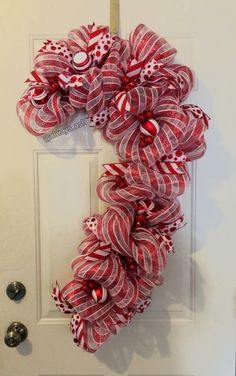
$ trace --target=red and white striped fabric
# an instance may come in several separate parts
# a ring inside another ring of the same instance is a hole
[[[98,222],[98,237],[104,242],[111,244],[111,249],[116,252],[124,256],[133,258],[137,265],[138,269],[138,275],[147,277],[151,275],[156,276],[162,273],[166,261],[166,257],[168,250],[165,245],[161,236],[152,233],[152,232],[149,228],[148,216],[145,225],[137,225],[135,214],[136,212],[136,205],[132,204],[127,204],[124,206],[111,206]]]
[[[124,176],[125,174],[125,172],[129,166],[129,164],[128,162],[124,162],[122,163],[117,163],[103,164],[105,171],[102,176]]]
[[[189,115],[187,111],[178,104],[178,99],[174,96],[162,96],[159,100],[154,88],[146,88],[138,87],[126,94],[129,99],[131,109],[130,112],[136,111],[135,115],[131,113],[124,116],[119,111],[114,103],[110,108],[110,121],[104,129],[103,134],[106,140],[115,144],[118,154],[122,160],[131,160],[135,163],[140,164],[144,164],[147,166],[152,166],[163,157],[167,155],[174,150],[181,149],[179,146],[188,130],[189,124]],[[145,147],[141,144],[140,137],[141,132],[140,127],[143,125],[139,119],[141,114],[147,111],[152,111],[155,119],[160,126],[159,132],[153,139],[150,144]],[[192,146],[199,137],[198,133],[194,132],[191,140]],[[204,119],[198,119],[200,124],[204,125]]]
[[[68,45],[73,54],[72,63],[75,70],[80,74],[84,73],[91,67],[98,66],[102,64],[105,60],[109,53],[111,47],[114,41],[118,38],[110,34],[108,27],[104,26],[97,26],[94,24],[86,26],[83,26],[78,29],[75,29],[69,32],[68,37]]]
[[[38,52],[34,60],[34,69],[35,75],[26,81],[31,84],[17,104],[17,111],[19,119],[25,128],[32,134],[37,136],[42,135],[51,131],[56,127],[66,123],[67,119],[74,114],[76,108],[86,107],[91,116],[97,113],[104,105],[103,100],[96,105],[92,104],[91,96],[99,98],[97,84],[92,79],[88,83],[88,78],[81,80],[81,75],[97,64],[101,65],[106,58],[110,51],[111,46],[116,38],[109,34],[108,27],[102,26],[98,26],[94,25],[83,26],[79,29],[74,30],[69,33],[68,39],[62,40],[55,42],[47,40],[44,45]],[[32,89],[38,89],[39,87],[45,90],[47,101],[38,105],[31,97]],[[92,62],[88,64],[87,57],[83,63],[78,53],[88,54]],[[77,98],[76,89],[81,87],[80,92],[79,99]],[[86,82],[90,89],[86,94]],[[102,92],[100,98],[109,94]],[[84,101],[84,94],[87,99]],[[114,77],[111,73],[109,77]],[[87,102],[91,103],[86,106]]]
[[[175,48],[171,47],[167,41],[162,37],[159,36],[148,28],[148,27],[140,23],[130,34],[130,43],[132,47],[132,53],[134,57],[139,61],[149,61],[154,57],[161,63],[168,63],[172,61],[177,52]]]
[[[52,293],[57,308],[66,314],[72,314],[70,326],[74,343],[89,352],[96,352],[111,334],[117,334],[121,328],[130,323],[137,313],[141,313],[150,305],[153,287],[163,284],[163,273],[169,255],[174,249],[172,235],[185,224],[178,197],[183,194],[190,180],[187,162],[200,158],[206,150],[204,134],[208,127],[209,118],[199,107],[192,104],[181,104],[193,88],[193,73],[188,67],[173,62],[177,51],[166,40],[141,24],[132,31],[127,41],[109,33],[108,27],[93,24],[72,30],[65,39],[56,42],[47,40],[34,58],[34,69],[26,82],[30,85],[17,104],[17,113],[24,127],[34,135],[42,135],[65,123],[78,109],[85,108],[93,126],[102,130],[103,138],[114,145],[120,160],[114,163],[107,163],[97,185],[97,193],[100,199],[111,204],[104,214],[95,214],[84,219],[83,226],[86,237],[78,247],[78,254],[72,262],[73,279],[62,288],[56,283]]]
[[[37,136],[45,134],[50,132],[56,127],[61,125],[65,123],[69,117],[73,115],[75,111],[71,104],[68,102],[67,98],[63,96],[58,92],[53,93],[45,104],[37,106],[34,105],[29,97],[32,88],[36,88],[39,86],[36,85],[29,88],[18,102],[16,107],[18,116],[21,122],[27,131],[33,135]]]
[[[73,107],[69,102],[66,94],[62,89],[58,80],[59,75],[65,72],[73,73],[72,59],[72,55],[65,41],[52,42],[48,40],[37,54],[34,60],[34,70],[26,81],[30,83],[28,88],[17,104],[17,113],[20,120],[24,127],[32,134],[37,136],[42,135],[51,131],[56,127],[64,124],[69,117],[73,115],[75,111]],[[47,94],[47,101],[44,103],[35,104],[31,94],[33,89],[42,88]]]
[[[143,61],[138,61],[137,59],[133,58],[129,63],[126,74],[127,77],[131,79],[135,79],[139,77],[141,70],[143,66]]]
[[[69,47],[73,54],[75,54],[79,52],[83,52],[90,55],[95,58],[97,63],[100,63],[104,57],[108,54],[112,43],[114,41],[115,37],[110,34],[108,26],[97,26],[94,24],[91,25],[83,26],[77,29],[74,29],[69,32],[67,42]]]
[[[131,107],[130,100],[128,96],[129,91],[138,85],[156,87],[158,94],[163,94],[170,91],[171,83],[172,87],[171,92],[177,93],[181,100],[185,98],[191,90],[193,82],[193,76],[191,70],[187,67],[179,65],[169,65],[176,53],[175,49],[171,47],[165,39],[160,37],[150,30],[144,25],[138,25],[131,34],[129,40],[130,46],[128,47],[121,43],[125,51],[119,64],[122,70],[118,69],[116,71],[120,80],[120,89],[115,98],[115,102],[119,111],[123,114],[130,111]],[[93,124],[96,126],[96,120],[92,119]],[[124,77],[126,84],[123,81]]]
[[[127,180],[130,185],[135,184],[139,184],[148,185],[152,187],[155,192],[155,197],[160,197],[173,198],[182,195],[187,187],[189,183],[189,174],[188,172],[181,174],[163,174],[159,172],[152,168],[148,168],[143,165],[132,164],[132,169],[127,170]]]
[[[116,167],[115,173],[112,173],[112,166],[116,164],[105,165],[106,169],[107,169],[109,165],[109,170],[104,173],[98,181],[97,188],[97,193],[100,199],[106,202],[113,203],[120,203],[133,202],[142,199],[154,199],[160,197],[165,197],[169,198],[181,195],[189,184],[189,174],[187,164],[182,165],[178,168],[181,172],[174,172],[172,168],[166,173],[159,171],[157,167],[148,168],[140,164],[139,165],[132,163],[126,163],[124,164],[117,164],[123,166],[124,169],[118,174],[119,168]],[[125,183],[121,188],[117,182],[117,176],[121,177]],[[166,162],[170,166],[176,164],[171,162]],[[158,162],[164,166],[165,162]]]
[[[153,287],[162,283],[161,274],[165,265],[167,254],[171,246],[166,240],[166,236],[159,233],[154,234],[143,228],[134,229],[131,233],[127,232],[127,239],[121,239],[120,232],[113,225],[117,220],[115,213],[119,214],[120,227],[123,227],[129,218],[131,224],[135,212],[133,206],[127,209],[116,207],[111,207],[108,213],[97,217],[98,233],[100,228],[104,228],[104,223],[113,228],[114,245],[121,240],[124,245],[131,241],[133,253],[131,257],[137,265],[135,275],[130,274],[129,263],[124,260],[131,260],[127,253],[127,244],[123,249],[123,253],[115,252],[106,244],[101,243],[93,232],[82,242],[79,248],[79,255],[72,262],[72,267],[75,279],[69,282],[61,291],[57,283],[53,290],[53,296],[58,308],[65,313],[72,313],[71,330],[75,343],[87,351],[92,352],[96,351],[111,334],[117,334],[120,329],[131,321],[134,316],[135,312],[141,312],[149,306],[151,291]],[[148,204],[150,216],[154,214],[161,221],[171,222],[178,216],[179,206],[177,202],[170,203],[163,200],[157,204],[159,209],[157,209],[156,204],[144,202],[140,203],[142,207]],[[96,302],[90,292],[83,292],[83,282],[87,280],[97,282],[109,291],[105,302]],[[97,253],[105,247],[105,254]],[[90,331],[91,335],[87,336]]]
[[[85,254],[84,252],[72,261],[72,269],[75,277],[87,280],[91,279],[99,283],[106,288],[108,292],[110,297],[117,307],[123,308],[127,307],[131,307],[135,304],[137,300],[138,292],[137,282],[135,278],[131,279],[132,278],[128,279],[126,270],[123,267],[120,259],[111,250],[109,255],[99,260],[91,261],[91,253],[86,252]],[[89,257],[90,261],[88,264],[88,258]],[[86,238],[86,246],[88,241]]]
[[[98,311],[98,319],[94,320],[92,318],[90,306],[88,300],[86,303],[86,297],[81,288],[81,282],[75,279],[64,286],[63,290],[60,290],[58,283],[54,284],[52,296],[57,306],[63,313],[71,313],[72,315],[70,325],[73,339],[76,345],[91,353],[97,351],[100,347],[107,339],[112,334],[117,334],[122,327],[130,323],[134,315],[134,309],[121,309],[113,305],[111,301],[103,307],[101,304],[96,303],[96,308]],[[82,317],[77,310],[78,304],[83,307]],[[85,314],[88,319],[82,318]]]
[[[89,117],[92,117],[92,121],[95,126],[102,124],[97,124],[97,116],[103,111],[108,112],[108,105],[111,99],[120,88],[120,78],[119,80],[120,70],[119,65],[123,48],[122,41],[116,40],[111,46],[108,56],[101,69],[96,67],[90,69],[83,77],[83,85],[75,89],[71,89],[69,95],[70,103],[76,108],[84,108],[87,110]]]
[[[194,80],[192,71],[186,66],[175,64],[165,65],[154,58],[146,64],[141,71],[138,83],[142,85],[148,85],[157,88],[159,95],[168,94],[176,95],[182,102],[188,95],[192,89]]]
[[[182,108],[188,120],[185,134],[178,147],[184,152],[186,156],[188,161],[192,161],[201,158],[204,154],[206,150],[206,145],[204,137],[204,133],[208,128],[208,124],[210,119],[209,116],[204,113],[198,106],[190,105],[183,105]]]

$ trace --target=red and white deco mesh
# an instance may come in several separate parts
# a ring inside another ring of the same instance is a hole
[[[33,135],[42,135],[66,123],[75,112],[82,108],[86,110],[93,126],[101,130],[103,137],[115,147],[120,160],[104,165],[104,172],[97,183],[97,193],[100,199],[111,205],[103,215],[95,215],[85,218],[83,225],[86,237],[78,248],[78,254],[72,262],[73,279],[60,290],[58,283],[54,285],[52,295],[59,310],[72,316],[70,326],[74,342],[88,352],[96,352],[111,334],[117,334],[121,328],[129,324],[137,313],[141,313],[149,306],[153,287],[163,284],[163,273],[169,253],[173,251],[172,235],[185,224],[177,196],[183,194],[190,180],[187,163],[201,157],[205,151],[204,133],[208,127],[208,117],[198,106],[183,103],[193,87],[193,75],[189,67],[174,63],[176,51],[167,41],[141,24],[132,31],[128,40],[124,40],[110,33],[107,27],[93,24],[70,31],[67,38],[55,42],[47,39],[34,60],[34,69],[26,81],[30,84],[17,104],[17,113],[24,127]]]

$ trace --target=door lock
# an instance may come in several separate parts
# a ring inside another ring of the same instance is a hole
[[[7,286],[6,291],[7,296],[12,300],[17,301],[21,299],[25,296],[26,291],[25,287],[21,282],[15,281],[13,282],[12,282]]]
[[[16,347],[27,338],[28,334],[28,331],[26,327],[21,323],[17,322],[13,322],[8,328],[4,339],[5,343],[8,347]]]

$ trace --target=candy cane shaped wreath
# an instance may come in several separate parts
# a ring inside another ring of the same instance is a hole
[[[189,68],[173,62],[177,51],[164,39],[141,24],[132,31],[128,41],[110,33],[108,27],[93,24],[72,30],[65,39],[55,42],[47,40],[34,58],[34,69],[27,81],[29,86],[17,104],[17,113],[24,127],[32,134],[37,136],[45,134],[64,123],[78,110],[85,108],[93,126],[100,129],[105,140],[114,144],[119,158],[118,162],[104,165],[104,172],[97,183],[97,193],[100,199],[111,204],[105,213],[85,218],[83,226],[87,238],[78,247],[78,256],[72,261],[73,279],[61,289],[55,283],[52,295],[59,310],[72,316],[70,327],[74,342],[88,352],[96,352],[111,334],[117,334],[121,328],[130,323],[136,314],[144,311],[150,305],[152,289],[163,283],[163,273],[169,252],[173,251],[172,235],[183,226],[183,215],[177,197],[183,194],[190,179],[187,163],[201,157],[205,151],[204,133],[208,126],[208,117],[198,106],[183,103],[193,87],[193,74]]]

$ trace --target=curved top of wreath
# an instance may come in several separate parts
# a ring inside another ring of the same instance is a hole
[[[182,151],[188,143],[189,125],[193,123],[193,118],[202,120],[198,125],[195,156],[191,149],[191,159],[198,157],[204,153],[205,145],[202,135],[208,124],[208,118],[198,106],[181,106],[181,102],[187,97],[193,86],[193,72],[186,66],[172,62],[177,52],[166,40],[155,33],[142,24],[138,25],[131,33],[128,40],[122,39],[110,33],[108,27],[93,24],[69,31],[67,38],[55,42],[48,39],[34,57],[34,69],[26,81],[29,85],[17,104],[17,113],[24,127],[33,135],[42,135],[63,124],[77,111],[82,108],[86,109],[93,125],[98,128],[102,128],[105,139],[116,144],[118,154],[124,159],[131,159],[136,163],[144,163],[151,165],[170,151],[176,148],[181,139]]]

